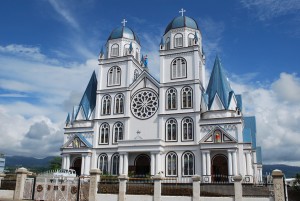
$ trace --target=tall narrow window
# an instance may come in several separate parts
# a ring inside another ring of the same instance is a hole
[[[121,68],[117,66],[113,66],[115,67],[111,67],[108,72],[108,86],[120,85],[121,83]]]
[[[140,49],[136,48],[136,56],[135,57],[138,62],[139,60],[139,50]]]
[[[193,34],[189,34],[188,37],[188,46],[193,46],[194,44],[194,35]]]
[[[169,152],[166,156],[166,175],[169,176],[177,176],[177,156],[175,152]]]
[[[167,101],[167,109],[176,109],[177,107],[177,92],[175,88],[171,88],[169,89],[168,89],[166,93],[167,95],[166,99]]]
[[[178,58],[174,59],[171,65],[171,71],[172,79],[185,78],[187,76],[186,72],[187,68],[187,64],[185,59],[183,58]]]
[[[183,45],[183,35],[179,33],[175,35],[174,38],[174,47],[182,47]]]
[[[112,57],[119,56],[119,45],[117,44],[113,44],[111,47],[111,55]]]
[[[169,36],[166,40],[166,47],[165,45],[166,49],[166,50],[170,50],[170,40]]]
[[[166,141],[177,141],[177,123],[176,119],[172,118],[173,119],[168,119],[166,122]]]
[[[136,68],[134,71],[134,80],[136,80],[139,75],[139,72]]]
[[[125,44],[127,45],[124,45],[124,56],[129,55],[129,49],[130,45],[129,44]]]
[[[184,87],[181,92],[182,100],[182,108],[192,108],[192,103],[193,93],[192,88],[187,86],[188,87]]]
[[[102,115],[109,115],[111,112],[111,97],[108,95],[104,95],[102,99]]]
[[[98,158],[98,167],[102,172],[102,174],[107,174],[108,172],[108,159],[107,154],[100,154]]]
[[[193,153],[189,152],[187,152],[183,154],[182,158],[183,176],[190,176],[194,175],[194,157]]]
[[[182,120],[182,140],[185,141],[193,140],[194,137],[193,132],[194,128],[193,130],[193,120],[191,118],[187,117]]]
[[[114,143],[118,142],[119,140],[123,140],[123,129],[124,131],[123,126],[124,125],[120,122],[118,122],[114,124],[113,133],[114,131]]]
[[[115,154],[112,156],[111,165],[111,174],[114,175],[119,175],[119,154]]]
[[[109,140],[109,125],[108,123],[104,123],[100,126],[99,135],[100,135],[99,138],[99,144],[108,144]]]
[[[115,113],[118,114],[123,114],[124,112],[124,95],[122,94],[117,94],[115,97]]]

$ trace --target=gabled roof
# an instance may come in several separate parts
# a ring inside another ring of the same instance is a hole
[[[242,95],[238,94],[239,95],[235,95],[237,102],[237,106],[240,110],[241,112],[242,110],[242,105],[243,107],[242,100]]]
[[[256,154],[257,162],[258,164],[262,164],[262,151],[260,146],[257,146],[256,150]]]
[[[256,149],[256,121],[254,116],[250,116],[252,117],[244,117],[244,129],[243,134],[245,139],[245,135],[249,135],[249,130],[250,130],[252,146],[252,149]]]
[[[76,133],[73,137],[66,142],[61,148],[92,148],[92,144],[89,142],[87,140],[82,134],[78,133]]]
[[[80,102],[78,109],[76,110],[76,114],[74,120],[75,120],[80,110],[80,108],[82,108],[86,120],[88,120],[94,109],[96,104],[96,96],[97,84],[97,80],[95,72],[95,70],[92,75],[85,91]]]
[[[234,91],[231,88],[227,78],[224,73],[218,56],[217,56],[215,60],[214,65],[210,78],[208,86],[206,92],[208,96],[208,108],[210,109],[214,99],[216,93],[219,97],[225,109],[228,109],[229,103],[230,93]]]

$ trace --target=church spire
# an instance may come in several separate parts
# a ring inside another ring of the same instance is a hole
[[[208,96],[208,108],[210,109],[214,100],[216,94],[218,95],[225,109],[228,109],[230,97],[233,91],[228,81],[228,79],[223,71],[219,57],[217,55],[215,60],[213,69],[210,78],[208,86],[206,92]]]

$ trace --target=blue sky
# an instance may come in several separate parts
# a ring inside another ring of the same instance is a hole
[[[215,56],[219,54],[234,91],[243,95],[244,115],[256,115],[258,127],[258,144],[263,146],[263,157],[267,164],[276,162],[300,165],[300,133],[298,126],[300,119],[300,83],[299,68],[300,58],[299,54],[300,40],[300,2],[296,0],[248,0],[234,1],[206,0],[199,1],[195,0],[133,1],[104,1],[88,0],[82,1],[60,0],[1,0],[0,5],[0,99],[0,151],[10,155],[29,155],[39,157],[58,154],[63,136],[63,124],[67,114],[73,106],[79,103],[82,94],[93,71],[97,69],[97,58],[101,48],[105,44],[110,32],[121,24],[123,17],[129,22],[125,25],[133,29],[140,37],[143,53],[148,55],[150,72],[157,78],[159,71],[158,51],[160,39],[168,23],[179,14],[181,7],[186,10],[185,15],[193,18],[198,22],[203,38],[203,45],[207,60],[207,76],[209,76]],[[42,147],[36,152],[37,146]]]

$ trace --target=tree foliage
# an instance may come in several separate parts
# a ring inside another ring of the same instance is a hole
[[[52,170],[60,169],[61,167],[62,162],[62,158],[60,157],[54,157],[49,163],[49,169]]]

